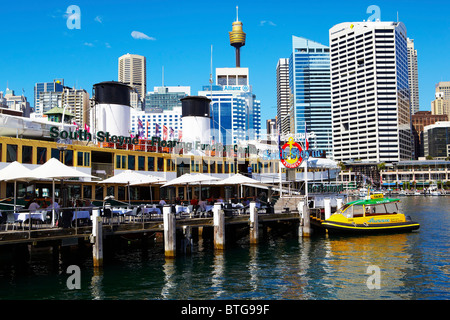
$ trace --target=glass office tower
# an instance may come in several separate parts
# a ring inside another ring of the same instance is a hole
[[[34,112],[35,112],[41,115],[48,110],[44,110],[42,106],[39,103],[40,97],[40,93],[43,92],[47,92],[62,93],[64,88],[64,80],[62,79],[54,79],[53,82],[46,82],[36,83],[34,89]]]
[[[310,146],[315,149],[322,149],[326,151],[327,157],[332,158],[331,94],[330,81],[330,55],[328,47],[319,43],[300,37],[292,36],[292,51],[289,61],[289,82],[291,94],[290,105],[289,109],[291,118],[290,132],[294,134],[304,134],[306,125],[308,135],[313,133],[313,137],[309,139]]]

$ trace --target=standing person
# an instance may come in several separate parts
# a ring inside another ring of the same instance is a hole
[[[161,199],[159,203],[159,205],[163,205],[162,206],[167,204],[165,200],[163,199]]]
[[[57,199],[56,198],[54,203],[51,199],[51,204],[45,209],[49,212],[52,212],[54,208],[55,216],[55,220],[58,220],[59,216],[59,209],[60,207],[57,201]]]

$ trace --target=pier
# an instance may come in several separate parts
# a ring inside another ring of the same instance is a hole
[[[92,244],[93,268],[101,268],[103,264],[103,246],[105,241],[114,237],[128,237],[142,240],[150,235],[163,239],[165,258],[174,258],[179,254],[187,254],[191,252],[193,234],[197,237],[207,234],[212,236],[215,250],[221,251],[226,249],[227,238],[233,239],[237,228],[248,231],[249,243],[257,246],[260,235],[259,230],[268,227],[273,228],[276,223],[299,229],[302,219],[298,211],[287,211],[267,214],[265,209],[258,209],[255,202],[251,202],[246,210],[227,210],[223,204],[217,202],[209,213],[175,213],[174,205],[165,205],[161,213],[151,213],[139,216],[124,215],[104,217],[104,209],[96,207],[92,208],[92,214],[89,222],[81,224],[76,218],[70,225],[66,227],[36,224],[23,222],[21,226],[17,225],[11,230],[4,230],[3,224],[0,233],[0,247],[10,246],[25,250],[26,246],[51,247],[57,250],[61,247],[77,245],[81,243]]]

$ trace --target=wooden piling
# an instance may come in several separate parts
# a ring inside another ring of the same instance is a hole
[[[249,207],[250,213],[250,244],[253,245],[257,245],[258,243],[259,233],[259,229],[258,214],[256,206],[256,202],[252,201],[251,203],[250,201],[250,209]]]
[[[221,203],[216,203],[214,206],[213,210],[214,236],[214,248],[217,250],[224,250],[225,246],[225,221],[224,212],[221,207]]]
[[[91,241],[93,244],[92,251],[93,249],[93,264],[94,268],[101,268],[103,265],[103,233],[102,218],[100,215],[100,209],[95,207],[92,211],[92,230]]]
[[[175,215],[172,213],[170,204],[163,207],[163,214],[164,232],[164,236],[165,258],[175,258],[176,254],[176,226]]]
[[[329,219],[331,216],[331,199],[329,198],[324,198],[324,206],[325,220]]]
[[[303,221],[302,236],[305,237],[309,237],[312,233],[312,229],[310,223],[310,212],[307,204],[306,202],[303,206]]]

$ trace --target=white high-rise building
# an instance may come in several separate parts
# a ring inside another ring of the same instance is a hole
[[[225,145],[237,144],[240,140],[255,140],[260,139],[261,131],[261,107],[260,102],[252,92],[252,87],[249,81],[249,69],[240,67],[238,68],[216,68],[216,85],[203,86],[203,90],[198,92],[198,96],[205,96],[211,100],[211,123],[212,139]]]
[[[136,90],[139,95],[139,100],[143,103],[145,99],[146,89],[146,58],[140,55],[132,54],[128,53],[118,58],[118,81],[126,84],[136,89]],[[132,101],[137,101],[134,91],[131,94],[132,107],[136,107]]]
[[[406,26],[400,22],[372,22],[351,22],[341,23],[332,27],[329,31],[331,67],[331,87],[333,139],[334,160],[339,161],[346,161],[358,159],[381,162],[391,162],[411,159],[413,147],[411,129],[410,96],[408,82],[408,62]]]
[[[89,95],[85,89],[79,89],[64,87],[62,98],[62,107],[66,106],[68,112],[75,116],[73,120],[75,122],[82,127],[86,124],[89,124],[89,110],[90,104],[89,99]]]
[[[290,122],[289,119],[289,102],[290,98],[289,79],[289,58],[280,58],[277,64],[276,71],[277,97],[277,129],[281,128],[281,132],[285,133],[289,133]]]
[[[419,96],[418,75],[417,52],[414,47],[414,40],[407,38],[408,62],[408,81],[410,90],[411,106],[411,114],[414,114],[419,111]]]

